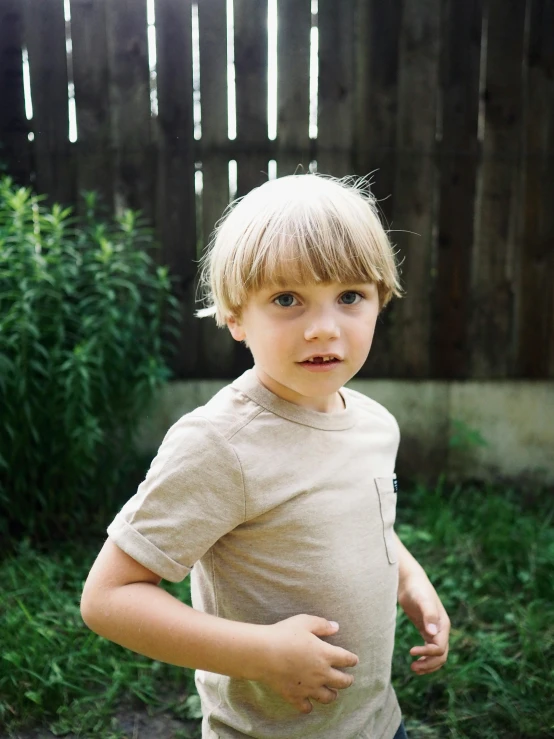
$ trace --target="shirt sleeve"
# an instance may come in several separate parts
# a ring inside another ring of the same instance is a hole
[[[122,508],[108,528],[108,535],[121,549],[134,559],[166,580],[178,582],[185,578],[194,565],[216,541],[245,520],[245,494],[240,463],[232,446],[205,418],[187,414],[170,428],[137,492]]]

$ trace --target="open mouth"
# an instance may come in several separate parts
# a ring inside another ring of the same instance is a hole
[[[306,360],[300,364],[336,364],[342,361],[335,357],[319,357],[317,356]]]

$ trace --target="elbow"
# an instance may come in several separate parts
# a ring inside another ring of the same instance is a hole
[[[94,613],[88,598],[84,592],[82,593],[80,604],[80,611],[81,617],[84,623],[87,627],[93,631],[96,631],[93,625],[94,621]]]
[[[94,631],[93,624],[93,619],[90,607],[88,601],[85,597],[83,592],[81,599],[80,606],[80,611],[81,617],[85,625],[90,629]]]
[[[86,582],[80,600],[80,613],[83,621],[88,628],[97,634],[102,635],[102,600],[98,593],[94,592]]]

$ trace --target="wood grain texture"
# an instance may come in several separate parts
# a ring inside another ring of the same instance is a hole
[[[25,37],[29,58],[33,115],[32,127],[34,134],[35,165],[36,169],[35,186],[38,191],[48,196],[48,202],[74,203],[75,198],[74,168],[69,145],[68,87],[66,47],[66,33],[63,0],[51,0],[47,4],[41,0],[25,0]]]
[[[319,52],[318,125],[317,150],[317,168],[319,172],[340,177],[352,174],[352,152],[354,129],[354,90],[355,78],[354,71],[355,51],[353,41],[355,30],[355,4],[351,2],[341,4],[326,0],[319,0],[318,8]]]
[[[402,348],[390,370],[390,375],[408,378],[423,378],[428,376],[430,369],[431,307],[433,284],[432,266],[435,246],[433,228],[436,217],[438,178],[435,155],[437,106],[439,100],[440,0],[404,0],[400,41],[395,178],[393,195],[394,205],[391,239],[397,249],[402,281],[406,289],[405,297],[391,305],[393,339],[396,346]]]
[[[525,19],[525,0],[490,0],[488,7],[486,69],[484,97],[485,107],[485,122],[481,170],[481,198],[474,241],[472,265],[470,324],[468,328],[469,358],[469,373],[472,378],[509,377],[513,370],[515,292],[514,287],[514,252],[521,211],[521,196],[519,174],[521,170],[523,107],[523,54]]]
[[[31,145],[28,139],[29,123],[26,117],[25,108],[22,61],[23,31],[24,27],[23,6],[18,0],[4,0],[0,6],[0,98],[3,102],[0,106],[0,161],[3,166],[2,172],[10,175],[20,185],[30,186],[31,166]]]
[[[309,138],[310,70],[310,37],[312,17],[310,0],[281,0],[278,5],[278,87],[277,144],[278,148],[277,163],[279,177],[308,171],[311,157],[311,142]]]
[[[238,197],[242,196],[268,179],[267,171],[269,158],[267,128],[267,3],[247,0],[234,0],[234,43],[236,86],[237,138],[241,152],[237,155],[238,179]]]
[[[358,0],[355,26],[356,30],[356,90],[354,140],[355,144],[355,172],[363,176],[373,173],[373,192],[380,202],[380,208],[387,224],[391,223],[394,210],[393,201],[398,102],[399,48],[403,0],[393,0],[383,3],[378,0]]]
[[[525,92],[526,102],[524,140],[525,147],[523,232],[518,257],[518,313],[516,355],[516,376],[531,378],[554,377],[554,115],[554,4],[548,0],[531,0],[529,8],[529,35],[525,74]]]
[[[471,257],[474,234],[474,218],[478,149],[479,80],[481,52],[481,28],[483,13],[482,0],[469,0],[463,3],[445,0],[445,26],[442,50],[442,138],[440,150],[440,196],[438,224],[437,276],[434,311],[434,330],[431,344],[433,376],[450,379],[467,377],[469,368],[468,333],[470,302],[470,279]]]
[[[96,190],[101,196],[102,201],[109,211],[113,211],[114,205],[113,183],[114,179],[113,163],[114,159],[111,144],[111,121],[109,96],[105,93],[109,87],[109,79],[107,63],[106,0],[71,0],[71,23],[73,62],[78,139],[76,143],[76,175],[78,191],[87,190]]]
[[[116,210],[128,207],[141,210],[149,219],[154,220],[154,164],[150,107],[150,92],[147,33],[146,0],[119,0],[106,3],[107,43],[107,57],[109,80],[108,90],[111,118],[111,145],[114,150],[114,193]]]
[[[384,4],[378,0],[358,0],[356,5],[355,28],[355,88],[353,137],[354,143],[353,167],[356,174],[368,177],[383,225],[387,229],[392,225],[394,209],[393,197],[395,179],[398,100],[399,50],[402,11],[402,0],[392,0]],[[393,334],[393,320],[395,307],[394,303],[382,312],[379,318],[370,355],[360,374],[365,377],[395,376],[399,357]]]
[[[160,260],[169,266],[175,281],[175,291],[181,305],[181,338],[172,368],[180,375],[192,375],[198,363],[199,321],[194,317],[195,303],[197,245],[196,240],[196,206],[194,176],[192,56],[191,0],[159,0],[156,4],[156,31],[158,114],[156,122],[156,133],[158,154],[156,215],[157,233],[162,245]]]

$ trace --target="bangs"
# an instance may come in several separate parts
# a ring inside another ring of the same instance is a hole
[[[218,225],[207,253],[203,259],[202,282],[205,288],[205,297],[212,305],[196,312],[199,317],[214,315],[219,326],[225,325],[225,317],[230,314],[239,316],[251,293],[269,287],[333,282],[346,284],[373,283],[378,287],[381,308],[395,295],[401,295],[393,249],[376,213],[374,200],[362,191],[363,179],[353,184],[345,180],[310,174],[285,177],[268,182],[251,192],[231,208]]]
[[[260,244],[259,258],[254,260],[250,266],[246,261],[238,284],[244,286],[244,292],[257,291],[269,285],[280,286],[320,283],[335,283],[353,284],[369,282],[378,283],[382,281],[383,274],[376,263],[368,257],[372,250],[370,244],[364,249],[333,222],[312,231],[292,235],[280,234],[273,237],[267,244]]]

